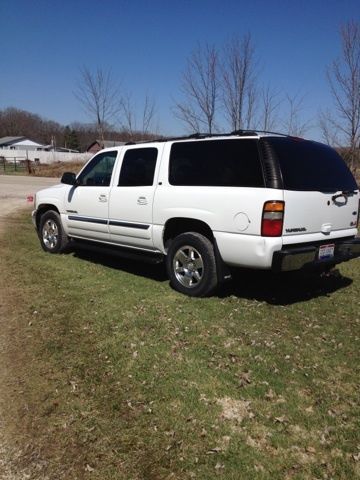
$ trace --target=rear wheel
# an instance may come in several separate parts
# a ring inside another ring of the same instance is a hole
[[[42,248],[46,251],[50,253],[59,253],[65,250],[68,243],[68,238],[65,233],[63,229],[61,221],[60,216],[56,211],[50,210],[42,215],[40,220],[39,231],[39,236]]]
[[[166,261],[167,270],[170,280],[171,285],[178,291],[187,295],[201,297],[209,295],[215,288],[217,284],[217,280],[216,263],[213,244],[208,238],[196,232],[189,232],[177,236],[172,242],[168,250]]]

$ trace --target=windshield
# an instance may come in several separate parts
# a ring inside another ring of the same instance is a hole
[[[351,172],[339,154],[333,149],[321,143],[299,139],[286,137],[269,137],[264,140],[270,144],[278,159],[283,177],[283,188],[286,190],[309,191],[333,192],[340,191],[352,191],[358,188],[355,180]]]

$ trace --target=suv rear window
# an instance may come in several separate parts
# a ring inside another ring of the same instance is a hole
[[[346,164],[337,152],[333,149],[321,143],[299,139],[275,137],[265,138],[265,142],[271,145],[279,161],[283,179],[283,188],[287,190],[308,191],[333,192],[347,190],[352,191],[358,189],[355,179]]]
[[[217,140],[184,142],[174,143],[171,147],[169,173],[169,181],[171,185],[194,186],[214,186],[237,187],[264,187],[264,180],[256,140],[240,139],[242,140]]]

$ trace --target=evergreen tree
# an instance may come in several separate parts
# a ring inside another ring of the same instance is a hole
[[[65,148],[76,150],[80,150],[80,145],[76,131],[68,126],[66,126],[64,132],[64,144]]]

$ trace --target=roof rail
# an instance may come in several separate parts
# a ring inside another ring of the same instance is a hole
[[[257,135],[258,131],[254,130],[250,130],[240,129],[239,130],[235,130],[230,133],[229,135],[235,135],[240,136],[247,135],[251,136],[253,135]]]
[[[192,139],[202,139],[214,137],[235,136],[255,136],[261,133],[276,135],[281,136],[287,137],[290,135],[282,133],[264,130],[250,129],[241,129],[239,130],[235,130],[229,133],[203,133],[199,132],[183,136],[165,137],[150,140],[136,141],[129,141],[124,145],[134,145],[150,143],[157,142],[163,142],[183,140]]]
[[[203,133],[199,132],[195,133],[183,136],[169,137],[165,137],[157,138],[150,140],[129,141],[124,145],[130,145],[143,144],[155,142],[163,142],[180,140],[193,139],[201,139],[214,136],[221,136],[224,134],[215,133],[217,134]]]
[[[231,131],[231,135],[256,135],[260,133],[270,134],[275,135],[284,136],[286,137],[290,135],[284,133],[271,131],[265,130],[260,130],[256,129],[248,130],[242,129],[240,130],[236,130],[232,132]]]

